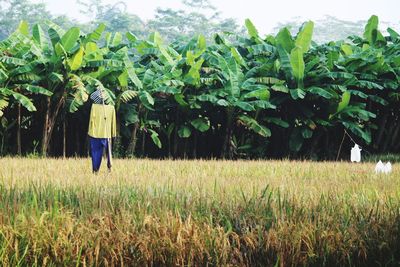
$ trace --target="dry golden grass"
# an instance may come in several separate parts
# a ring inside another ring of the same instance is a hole
[[[400,263],[399,211],[400,195],[400,172],[395,164],[391,175],[375,175],[373,164],[360,164],[321,162],[267,161],[201,161],[147,160],[114,160],[113,172],[108,174],[104,166],[98,175],[92,175],[90,159],[44,159],[2,158],[0,164],[0,265],[32,265],[36,266],[67,265],[104,266],[135,265],[142,266],[170,265],[264,266],[277,264],[281,266],[302,265],[350,265],[381,264],[396,265]]]

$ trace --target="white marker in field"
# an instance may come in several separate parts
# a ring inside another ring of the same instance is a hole
[[[375,173],[379,174],[380,173],[388,174],[392,172],[392,166],[390,162],[387,162],[385,165],[380,159],[379,161],[376,165],[375,169]]]
[[[387,162],[385,165],[384,173],[387,174],[391,173],[392,169],[392,166],[390,162]]]
[[[379,162],[376,164],[375,169],[375,173],[382,173],[385,168],[385,166],[380,159]]]
[[[360,162],[361,160],[361,150],[362,150],[356,143],[353,148],[351,150],[351,162]]]

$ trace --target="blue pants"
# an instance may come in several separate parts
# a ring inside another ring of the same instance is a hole
[[[111,164],[108,146],[109,145],[108,140],[107,138],[94,138],[89,136],[90,142],[91,153],[92,163],[92,168],[93,172],[98,172],[100,168],[101,163],[104,149],[106,150],[107,158],[107,166],[110,170],[111,168]]]

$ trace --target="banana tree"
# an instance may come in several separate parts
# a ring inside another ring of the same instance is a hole
[[[275,42],[277,49],[277,57],[275,63],[279,79],[285,80],[285,83],[278,89],[289,94],[279,98],[280,112],[285,113],[291,127],[289,138],[289,149],[294,152],[298,152],[302,147],[305,140],[312,138],[314,132],[319,128],[329,127],[331,125],[327,121],[328,112],[325,110],[330,107],[326,103],[331,103],[334,99],[340,97],[330,87],[330,81],[327,79],[318,79],[323,74],[330,74],[329,70],[325,65],[323,59],[326,56],[320,54],[312,49],[310,50],[314,25],[312,21],[303,24],[294,39],[287,28],[281,29],[277,35],[271,39]]]
[[[188,152],[188,144],[190,139],[193,139],[192,148],[192,157],[197,157],[198,136],[208,131],[210,127],[210,122],[203,112],[203,108],[200,101],[195,97],[197,92],[201,86],[201,72],[204,61],[204,54],[206,51],[206,39],[202,34],[192,39],[188,43],[183,46],[174,47],[179,54],[177,63],[174,67],[174,72],[164,75],[163,79],[167,82],[163,87],[158,88],[157,90],[167,96],[166,111],[171,120],[164,126],[164,132],[167,137],[168,143],[168,153],[177,156],[178,152],[178,146],[181,142],[179,141],[183,138],[183,156],[187,158]],[[173,151],[171,151],[171,140],[173,136],[174,142]]]
[[[78,43],[80,35],[80,30],[75,27],[66,32],[58,26],[51,22],[47,22],[49,28],[48,34],[51,45],[48,41],[40,25],[37,24],[32,27],[32,37],[28,32],[28,25],[24,23],[25,34],[23,39],[29,46],[29,54],[32,58],[30,69],[26,69],[26,73],[33,70],[33,74],[37,76],[36,83],[40,88],[44,88],[49,92],[46,97],[45,102],[44,121],[42,141],[42,147],[41,151],[43,156],[46,156],[54,127],[57,117],[61,108],[65,102],[65,96],[71,73],[79,69],[82,63],[83,49]]]
[[[368,131],[376,130],[374,136],[373,148],[378,151],[386,151],[388,147],[399,148],[396,141],[400,128],[396,123],[399,117],[397,110],[398,100],[399,77],[398,73],[399,65],[398,55],[399,43],[398,45],[399,35],[393,29],[387,29],[390,33],[390,37],[384,39],[378,28],[378,17],[372,16],[365,27],[364,38],[358,37],[352,37],[352,41],[356,44],[352,48],[346,52],[340,63],[348,72],[358,77],[352,81],[350,90],[351,94],[361,102],[365,103],[368,109],[374,112],[378,116],[374,116],[368,126]],[[386,134],[392,138],[385,138],[385,134]],[[369,140],[372,138],[369,133]]]
[[[249,130],[263,137],[269,137],[271,134],[270,129],[259,123],[256,119],[251,117],[251,114],[256,113],[258,109],[273,109],[276,107],[268,101],[270,93],[266,85],[261,84],[254,78],[247,78],[244,72],[245,68],[242,64],[243,60],[240,54],[229,45],[220,43],[210,49],[211,50],[205,57],[207,65],[204,66],[213,69],[208,75],[216,80],[213,88],[205,88],[197,98],[198,100],[208,102],[224,111],[225,115],[225,130],[221,154],[224,157],[233,158],[233,150],[232,141],[235,121],[239,121],[243,125]]]
[[[42,144],[42,153],[45,157],[47,153],[53,130],[60,112],[63,111],[63,129],[64,134],[63,141],[63,154],[65,154],[66,111],[75,112],[83,103],[87,101],[91,88],[102,86],[100,82],[91,76],[96,70],[92,68],[85,69],[87,60],[87,55],[97,52],[96,42],[100,40],[102,34],[105,28],[105,24],[102,24],[92,32],[86,35],[82,34],[79,28],[73,27],[66,31],[48,20],[47,24],[48,40],[40,25],[33,25],[31,42],[32,48],[32,52],[39,51],[35,53],[36,58],[35,62],[42,70],[39,74],[41,78],[38,84],[52,92],[52,96],[45,99],[45,111]]]
[[[0,58],[2,72],[1,70],[0,91],[1,110],[10,104],[9,97],[12,97],[17,106],[17,117],[16,121],[17,131],[16,137],[17,141],[17,153],[21,156],[21,125],[22,115],[21,106],[32,112],[37,110],[31,98],[34,94],[49,96],[51,96],[52,93],[44,88],[36,85],[39,79],[39,75],[36,75],[37,70],[35,62],[29,62],[31,59],[29,52],[31,48],[29,41],[26,41],[27,31],[27,25],[25,22],[21,22],[18,29],[5,41],[0,46],[5,47]]]

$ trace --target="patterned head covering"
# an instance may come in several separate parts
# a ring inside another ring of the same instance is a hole
[[[98,88],[98,89],[91,94],[90,97],[96,105],[97,104],[101,104],[105,103],[105,100],[102,91],[101,93],[101,89]]]

